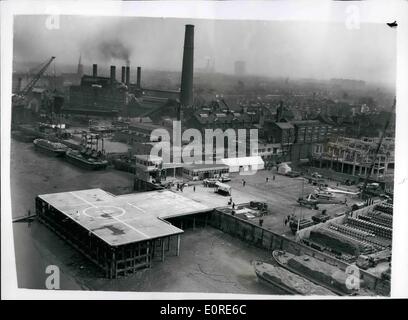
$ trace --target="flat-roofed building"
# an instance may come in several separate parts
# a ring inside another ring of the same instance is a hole
[[[171,224],[166,219],[183,217],[187,215],[206,214],[213,209],[168,190],[148,192],[115,196],[101,189],[84,190],[40,195],[36,197],[36,212],[40,221],[45,224],[101,268],[110,279],[136,272],[137,270],[150,267],[154,257],[159,255],[163,261],[166,254],[179,255],[180,245],[180,235],[184,233],[182,229]],[[175,250],[171,254],[171,247]]]

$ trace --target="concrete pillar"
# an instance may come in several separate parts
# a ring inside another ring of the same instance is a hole
[[[176,255],[179,256],[180,254],[180,236],[178,233],[177,238],[177,248]]]
[[[164,261],[165,255],[165,249],[164,242],[165,238],[162,238],[161,241],[161,245],[162,253],[161,251],[162,255],[161,260]]]
[[[146,263],[148,266],[149,269],[151,266],[149,259],[150,252],[149,248],[150,250],[149,246],[150,244],[151,243],[147,242],[146,253]]]

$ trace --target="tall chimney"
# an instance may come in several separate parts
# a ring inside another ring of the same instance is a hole
[[[96,78],[97,76],[97,64],[93,64],[93,77]]]
[[[137,67],[137,88],[140,89],[141,89],[141,67],[139,67],[141,66]]]
[[[130,67],[128,66],[126,66],[126,85],[129,86],[130,82]]]
[[[125,79],[126,67],[124,66],[122,66],[121,71],[122,69],[121,76],[121,82],[124,83],[125,83]]]
[[[182,68],[181,87],[180,100],[182,107],[192,106],[193,102],[193,69],[194,47],[194,25],[185,25],[185,37],[184,44],[183,61]]]
[[[116,68],[113,64],[111,67],[110,65],[110,78],[112,85],[115,81],[116,79]]]

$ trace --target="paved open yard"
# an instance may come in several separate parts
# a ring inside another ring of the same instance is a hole
[[[273,172],[264,170],[258,172],[254,175],[248,175],[242,176],[238,174],[230,174],[232,180],[228,183],[232,188],[232,199],[235,204],[246,203],[253,201],[260,201],[268,203],[268,216],[262,218],[265,220],[263,226],[277,233],[286,235],[289,237],[293,236],[290,231],[289,226],[285,226],[284,221],[287,216],[293,213],[299,217],[309,218],[324,209],[326,209],[328,215],[334,216],[349,209],[350,205],[359,200],[342,194],[335,195],[339,201],[344,201],[345,197],[347,198],[347,204],[318,204],[319,210],[313,210],[309,208],[302,207],[297,203],[297,199],[302,195],[302,178],[292,178],[276,174],[273,181]],[[229,197],[214,193],[214,188],[204,188],[201,182],[194,182],[196,189],[194,193],[192,185],[183,189],[183,195],[209,206],[221,207],[228,205]],[[305,181],[303,185],[303,191],[304,197],[313,192],[316,187]],[[327,182],[330,186],[335,187],[337,183],[331,182]],[[258,223],[258,219],[254,219],[254,223]],[[243,186],[242,179],[247,183]],[[270,180],[266,183],[266,177]]]

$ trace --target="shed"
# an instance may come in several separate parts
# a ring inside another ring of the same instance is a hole
[[[248,157],[226,158],[220,160],[221,162],[229,167],[229,171],[232,172],[244,172],[262,170],[264,169],[264,162],[260,156],[252,156]]]

